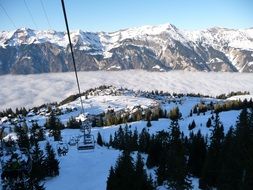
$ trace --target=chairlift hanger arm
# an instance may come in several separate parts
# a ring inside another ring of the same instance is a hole
[[[83,103],[81,96],[81,93],[79,81],[77,73],[77,71],[74,55],[73,48],[70,36],[69,28],[68,24],[67,15],[65,7],[64,0],[61,0],[62,8],[64,16],[65,23],[67,31],[69,43],[70,45],[71,54],[74,67],[75,74],[78,90],[80,98],[81,108],[81,113],[84,114],[84,110]]]

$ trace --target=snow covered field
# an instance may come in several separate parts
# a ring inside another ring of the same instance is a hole
[[[161,90],[170,92],[185,93],[191,92],[204,94],[213,96],[234,91],[249,91],[253,95],[253,75],[250,73],[214,73],[177,71],[167,72],[149,72],[141,70],[132,70],[128,71],[107,71],[85,72],[79,72],[79,76],[81,84],[81,90],[83,91],[93,87],[97,87],[104,84],[109,85],[113,85],[117,87],[125,87],[136,90],[140,89],[143,90]],[[31,75],[6,75],[0,76],[0,100],[1,110],[10,107],[14,108],[23,106],[30,107],[37,106],[49,102],[60,101],[70,95],[77,93],[76,81],[75,80],[74,73],[70,72],[71,73],[55,73]]]
[[[146,108],[152,105],[156,105],[159,104],[155,101],[151,99],[139,97],[127,96],[92,96],[88,98],[90,99],[85,100],[83,96],[83,101],[84,111],[90,114],[92,114],[97,115],[102,113],[109,109],[114,109],[112,110],[117,111],[125,109],[133,109],[133,107],[140,105],[144,108]],[[80,99],[78,99],[74,101],[65,105],[61,106],[63,108],[79,108],[81,107],[80,103]]]

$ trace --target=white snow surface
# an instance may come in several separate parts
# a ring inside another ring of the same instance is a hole
[[[115,165],[116,160],[120,154],[120,151],[103,147],[96,145],[95,151],[78,152],[75,146],[70,147],[70,150],[67,155],[63,157],[59,157],[60,163],[60,175],[51,179],[45,181],[45,186],[47,190],[52,190],[56,189],[69,190],[75,189],[76,190],[82,189],[93,190],[101,190],[106,189],[106,183],[110,167]],[[199,129],[203,135],[210,135],[212,129],[208,129],[205,125],[209,117],[211,117],[211,113],[207,111],[206,115],[201,115],[199,116],[193,115],[193,117],[184,117],[185,113],[179,123],[181,131],[183,131],[185,135],[189,135],[188,124],[195,120],[197,126],[192,130],[195,134]],[[240,111],[228,111],[220,114],[220,118],[226,133],[230,126],[234,125]],[[99,131],[103,140],[107,142],[109,141],[110,134],[113,135],[115,131],[117,131],[120,125],[114,125],[112,126],[92,128],[92,134],[96,137]],[[157,121],[151,121],[152,126],[147,129],[151,135],[163,130],[168,130],[171,121],[168,119],[160,119]],[[67,142],[70,138],[81,134],[79,130],[75,129],[66,129],[62,131],[63,141]],[[128,129],[133,131],[137,129],[139,134],[143,128],[146,128],[146,121],[138,121],[127,124],[132,127]],[[192,102],[201,100],[198,98],[190,98],[183,103],[181,109],[182,113],[190,112],[190,104],[188,101]],[[198,190],[198,179],[194,178],[192,180],[193,189]],[[150,172],[155,180],[154,168],[147,171]],[[161,186],[157,189],[163,189]],[[134,154],[132,158],[135,158]],[[123,123],[122,127],[124,127]]]
[[[97,144],[95,150],[80,152],[77,150],[76,146],[70,146],[70,149],[66,156],[58,157],[60,161],[60,175],[56,177],[46,179],[45,186],[47,190],[53,190],[57,189],[66,190],[80,190],[84,189],[91,190],[101,190],[106,189],[106,183],[110,167],[115,165],[116,160],[120,154],[120,151],[110,148],[100,147]],[[198,115],[194,114],[191,118],[189,114],[193,106],[200,102],[208,103],[211,101],[215,102],[220,100],[210,98],[188,97],[183,97],[175,101],[163,102],[162,108],[168,111],[177,106],[178,106],[183,117],[179,121],[180,130],[184,132],[185,135],[189,135],[188,125],[194,120],[197,126],[192,130],[195,134],[199,129],[203,135],[210,135],[212,128],[207,128],[206,125],[207,120],[212,116],[211,112],[209,111],[204,115],[202,114]],[[84,100],[88,107],[89,108],[85,110],[89,113],[95,113],[99,109],[94,105],[98,104],[100,108],[106,109],[106,105],[114,106],[120,109],[127,105],[130,107],[141,103],[147,105],[153,103],[154,100],[132,96],[111,96],[105,95],[96,97],[91,96],[86,100]],[[152,126],[148,128],[146,127],[147,121],[139,121],[128,123],[129,129],[133,131],[136,129],[140,133],[143,128],[146,128],[151,135],[163,130],[168,131],[170,126],[171,120],[167,119],[160,119],[157,121],[151,121]],[[236,122],[240,111],[227,111],[219,114],[220,120],[224,126],[224,131],[227,132],[230,126],[233,126]],[[112,125],[113,126],[101,127],[95,127],[90,130],[96,139],[98,131],[100,133],[103,140],[107,142],[109,141],[110,135],[114,135],[115,131],[119,129],[120,125]],[[66,129],[62,131],[63,142],[67,142],[72,137],[81,135],[80,129]],[[79,110],[59,116],[60,120],[64,123],[73,115],[79,115]],[[45,116],[36,115],[30,117],[26,116],[26,120],[31,119],[38,120],[38,125],[43,125],[45,121]],[[193,189],[198,189],[198,179],[192,178]],[[78,102],[75,101],[71,104],[67,104],[61,107],[69,106],[78,107]],[[147,171],[155,178],[154,172],[154,168]],[[55,148],[57,143],[48,138]],[[27,123],[30,128],[31,124],[29,121]],[[162,189],[165,187],[160,187],[157,189]],[[121,125],[124,129],[125,124]],[[88,106],[92,104],[92,108]],[[133,154],[133,158],[137,157]],[[144,159],[147,155],[143,155]]]
[[[249,50],[253,50],[253,29],[239,29],[239,30],[223,28],[215,27],[207,29],[203,30],[189,31],[184,31],[184,35],[190,40],[194,42],[199,42],[201,41],[207,44],[210,44],[215,46],[216,47],[220,48],[223,46],[238,48]]]
[[[120,151],[118,150],[104,148],[97,146],[94,151],[78,152],[76,147],[71,147],[67,155],[59,158],[60,162],[60,175],[47,181],[45,185],[47,190],[54,190],[58,189],[65,190],[84,190],[82,189],[91,190],[106,190],[106,183],[109,172],[110,167],[114,165],[118,156],[119,156]]]
[[[248,91],[253,95],[253,75],[250,73],[218,73],[212,72],[208,73],[202,72],[175,71],[167,72],[149,72],[141,70],[132,70],[128,71],[106,71],[84,72],[79,72],[78,74],[82,91],[102,85],[113,85],[117,87],[124,87],[136,90],[160,90],[179,93],[197,93],[215,96],[224,93],[228,93],[232,91]],[[30,75],[4,75],[0,76],[1,85],[0,86],[0,101],[1,109],[21,107],[31,107],[40,105],[51,102],[60,101],[72,94],[77,94],[77,89],[74,72],[69,72],[67,73],[54,73]]]
[[[172,24],[167,23],[155,26],[150,26],[150,25],[119,30],[114,32],[89,32],[78,30],[71,31],[71,39],[74,45],[78,45],[77,47],[81,50],[93,50],[91,54],[100,54],[107,58],[111,57],[110,50],[119,46],[125,39],[136,39],[149,40],[160,45],[162,50],[166,49],[167,45],[173,46],[173,40],[179,41],[187,47],[191,49],[193,44],[202,40],[205,43],[219,48],[225,46],[250,50],[253,50],[253,29],[240,29],[238,30],[222,28],[210,28],[205,30],[191,31],[186,31],[178,29]],[[51,30],[34,30],[27,28],[21,28],[13,31],[4,31],[0,32],[0,47],[13,46],[18,46],[22,44],[30,44],[35,43],[35,44],[48,42],[63,47],[67,47],[68,43],[67,32],[59,32]]]
[[[241,100],[242,101],[246,99],[248,101],[252,99],[253,101],[253,95],[236,95],[238,96],[233,96],[227,99],[228,100]]]
[[[153,105],[157,105],[159,104],[155,101],[151,99],[139,97],[129,96],[92,96],[85,100],[85,97],[82,97],[84,110],[85,112],[93,115],[97,115],[101,113],[105,112],[109,109],[113,109],[116,112],[120,110],[127,109],[127,108],[131,110],[136,106],[141,106],[144,108],[146,108]],[[78,107],[80,110],[81,105],[80,104],[80,99],[77,99],[77,100],[67,104],[63,106],[61,106],[62,108],[71,107],[71,108]]]

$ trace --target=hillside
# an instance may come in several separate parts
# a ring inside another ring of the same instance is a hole
[[[253,29],[240,29],[240,30],[221,28],[216,27],[198,31],[184,31],[171,24],[165,24],[156,26],[145,26],[125,29],[109,33],[103,32],[86,32],[79,30],[71,31],[71,37],[74,47],[78,71],[111,70],[143,69],[150,71],[163,71],[176,70],[199,71],[248,72],[253,72]],[[66,33],[51,30],[45,31],[39,31],[27,28],[21,28],[14,31],[4,31],[0,32],[0,74],[26,74],[73,71],[73,67]]]
[[[210,136],[214,128],[212,126],[208,128],[206,123],[210,118],[213,126],[215,122],[215,111],[219,114],[220,121],[224,127],[225,135],[231,126],[234,127],[242,108],[248,107],[252,107],[252,96],[248,95],[240,95],[241,100],[244,97],[249,99],[248,103],[239,102],[239,104],[230,104],[235,100],[211,98],[198,95],[171,94],[164,92],[154,92],[136,91],[125,89],[120,89],[110,86],[102,86],[95,89],[88,89],[82,98],[84,102],[84,109],[86,117],[95,121],[95,124],[91,132],[96,138],[99,131],[105,144],[110,142],[110,135],[114,136],[121,126],[129,125],[129,129],[133,134],[136,129],[139,134],[143,128],[147,129],[149,134],[158,134],[159,131],[169,131],[172,120],[168,118],[168,114],[176,107],[180,109],[181,117],[179,121],[180,130],[185,136],[189,137],[191,132],[196,135],[199,130],[203,136]],[[96,144],[95,149],[90,151],[80,152],[76,149],[76,146],[70,146],[66,156],[57,156],[60,162],[60,175],[56,177],[44,180],[46,189],[51,189],[60,188],[64,190],[73,189],[87,189],[98,190],[105,189],[110,167],[113,166],[117,158],[122,152],[112,147],[102,147]],[[1,118],[1,126],[7,126],[14,127],[14,125],[22,125],[24,121],[30,129],[35,122],[42,127],[47,121],[51,113],[54,113],[59,120],[67,128],[69,119],[78,117],[80,113],[80,104],[78,100],[70,100],[62,105],[48,104],[33,108],[26,113],[15,115],[10,114]],[[73,129],[68,128],[61,130],[62,142],[69,142],[72,137],[79,138],[82,133],[79,129]],[[56,152],[59,143],[49,136],[50,131],[46,131],[46,138],[53,146]],[[148,174],[152,176],[153,180],[156,180],[155,168],[147,169]],[[193,189],[198,189],[198,178],[190,178],[193,185]],[[9,130],[5,139],[12,138],[16,139],[16,134]],[[151,127],[147,128],[147,113],[151,112]],[[196,125],[193,129],[189,129],[190,124],[194,121]],[[40,142],[42,149],[45,145],[45,140]],[[147,160],[147,154],[142,154],[144,160]],[[136,158],[136,152],[131,155]],[[103,121],[103,125],[100,123],[101,118]],[[230,99],[239,98],[235,96]],[[196,106],[197,112],[194,111]],[[127,120],[120,120],[123,118]]]

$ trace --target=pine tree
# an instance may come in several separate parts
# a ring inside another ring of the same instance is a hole
[[[74,117],[71,117],[67,123],[67,128],[76,129],[80,129],[81,125],[81,121],[77,121]]]
[[[109,142],[109,146],[110,146],[114,147],[113,143],[113,139],[111,134],[110,133]]]
[[[97,134],[97,144],[101,146],[103,146],[103,142],[102,137],[99,131]]]
[[[202,176],[200,180],[200,187],[203,188],[209,188],[216,187],[218,183],[218,177],[221,170],[222,153],[222,149],[224,138],[224,130],[223,126],[220,121],[219,116],[220,115],[216,114],[212,133],[210,139],[210,145],[208,149],[207,155],[203,169]]]
[[[152,126],[150,119],[147,120],[147,125],[145,126],[150,127]]]
[[[31,153],[32,159],[32,169],[30,175],[32,180],[41,180],[45,178],[47,174],[44,168],[45,168],[46,164],[45,162],[45,158],[42,151],[39,146],[38,141],[35,141],[34,146],[32,149]]]
[[[212,118],[209,118],[206,124],[206,127],[209,128],[210,128],[212,124],[211,119]]]
[[[193,111],[191,109],[189,116],[192,117],[193,113]]]
[[[123,151],[122,155],[120,155],[118,159],[114,168],[112,167],[110,168],[109,175],[107,181],[107,190],[126,190],[130,189],[137,190],[154,190],[152,178],[148,178],[146,172],[144,168],[144,164],[141,156],[138,152],[136,161],[134,165],[131,155],[129,151]]]
[[[195,114],[199,111],[198,110],[197,106],[194,106],[193,111],[194,115]]]
[[[248,189],[252,188],[253,184],[253,154],[253,113],[253,109],[250,109],[250,113],[245,107],[240,113],[238,121],[236,125],[235,135],[235,140],[236,144],[234,148],[237,150],[238,156],[238,162],[240,162],[240,177],[239,186],[243,189]]]
[[[31,188],[27,188],[29,189],[34,190],[45,190],[44,184],[41,184],[39,180],[35,179],[31,180],[30,179]]]
[[[17,134],[18,139],[18,143],[21,148],[24,148],[29,149],[30,147],[30,143],[28,133],[28,127],[26,123],[24,122],[22,126],[23,127],[17,126],[16,125],[15,130]]]
[[[134,165],[132,159],[132,158],[129,152],[127,151],[123,151],[122,155],[119,157],[117,161],[115,167],[114,172],[113,174],[113,170],[110,170],[110,174],[107,181],[107,185],[109,184],[111,186],[107,186],[107,189],[108,190],[119,190],[117,189],[124,190],[135,189],[135,180],[136,182],[135,175]]]
[[[136,180],[135,189],[142,190],[149,190],[154,189],[152,182],[152,181],[149,180],[151,179],[148,179],[146,171],[144,168],[144,163],[143,161],[140,152],[139,154],[138,152],[137,157],[135,165],[135,175],[137,180]]]
[[[137,151],[138,149],[138,132],[136,127],[132,136],[131,134],[131,139],[129,143],[129,149],[132,151]]]
[[[167,118],[168,118],[167,110],[165,108],[164,112],[164,116],[162,117]]]
[[[30,140],[32,145],[33,145],[35,141],[43,141],[45,138],[44,133],[45,133],[42,127],[39,126],[38,123],[32,123],[32,128],[30,130]]]
[[[196,126],[196,124],[194,120],[193,120],[191,124],[189,124],[188,129],[191,130],[195,128]]]
[[[157,135],[152,135],[149,142],[148,155],[146,164],[148,168],[151,168],[155,166],[158,166],[161,160],[163,160],[163,156],[165,155],[164,149],[167,149],[169,134],[168,132],[163,131],[159,131]]]
[[[139,135],[139,148],[138,148],[140,152],[142,152],[147,153],[149,148],[150,140],[150,135],[147,131],[146,128],[143,128],[140,134]]]
[[[50,132],[53,136],[55,141],[60,141],[61,139],[61,129],[65,128],[64,127],[64,125],[60,122],[59,118],[55,117],[54,113],[52,111],[50,115],[50,116],[47,120],[45,124],[45,128],[50,130]]]
[[[117,188],[117,180],[119,179],[116,179],[114,168],[113,169],[112,165],[109,171],[109,175],[107,179],[107,185],[106,190],[116,190]]]
[[[201,172],[203,167],[206,155],[206,144],[204,136],[203,137],[200,131],[201,130],[199,130],[196,135],[192,133],[190,133],[189,142],[189,151],[188,166],[190,173],[194,176],[199,178],[201,176]]]
[[[187,164],[185,155],[185,151],[179,128],[178,122],[176,121],[171,123],[170,128],[170,133],[169,146],[167,150],[167,147],[164,151],[168,150],[167,151],[165,161],[165,165],[159,165],[158,168],[164,167],[165,171],[164,172],[164,180],[167,181],[168,185],[171,189],[191,189],[191,183],[189,179],[189,174],[187,168]]]
[[[50,176],[51,177],[59,175],[59,162],[56,158],[56,155],[52,147],[49,142],[47,142],[46,147],[46,156],[45,160],[46,166],[47,176]]]
[[[26,189],[28,185],[27,186],[27,181],[29,181],[29,177],[27,171],[23,170],[27,166],[23,165],[27,163],[19,162],[18,154],[15,152],[11,151],[9,155],[4,159],[8,159],[5,161],[9,164],[5,165],[3,165],[1,173],[1,178],[3,183],[1,184],[4,190],[5,189],[15,190],[18,189]]]
[[[240,179],[240,170],[237,170],[241,167],[237,165],[239,162],[237,150],[235,148],[236,143],[235,140],[235,134],[233,128],[231,127],[227,133],[224,139],[223,147],[222,152],[222,158],[221,162],[222,162],[221,170],[218,177],[217,188],[222,190],[223,189],[241,189],[238,185],[238,179]]]

